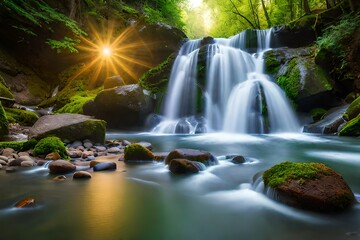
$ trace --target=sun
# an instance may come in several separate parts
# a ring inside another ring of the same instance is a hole
[[[99,82],[110,76],[119,75],[125,80],[124,84],[136,83],[140,79],[136,70],[139,66],[144,69],[149,69],[155,66],[143,57],[151,55],[148,45],[150,43],[145,43],[138,35],[137,30],[133,27],[129,27],[118,33],[114,33],[115,26],[109,23],[107,28],[100,27],[96,27],[92,24],[88,25],[91,31],[88,37],[81,37],[81,44],[77,47],[80,53],[78,57],[79,61],[83,61],[85,66],[79,71],[71,77],[71,81],[83,74],[90,73],[92,78],[91,80],[96,86],[96,82]]]

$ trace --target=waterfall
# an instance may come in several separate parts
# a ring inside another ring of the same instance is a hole
[[[172,68],[164,109],[164,120],[152,130],[157,133],[194,133],[220,131],[236,133],[257,133],[280,132],[291,132],[300,130],[297,120],[283,91],[264,72],[263,53],[271,48],[272,29],[267,30],[248,30],[227,39],[214,39],[213,43],[202,46],[200,39],[187,41],[181,48]],[[198,77],[201,66],[206,68],[206,73]]]

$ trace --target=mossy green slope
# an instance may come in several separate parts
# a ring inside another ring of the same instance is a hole
[[[344,118],[348,120],[350,120],[356,117],[360,112],[360,97],[358,97],[351,103],[347,109],[344,114]]]
[[[1,101],[0,104],[0,137],[1,137],[8,134],[8,121],[6,117],[6,114],[2,106]]]
[[[327,170],[326,166],[320,163],[296,163],[287,161],[282,163],[281,163],[274,166],[268,170],[263,173],[263,178],[265,185],[275,188],[286,182],[290,180],[296,180],[305,181],[308,179],[316,179],[319,173],[326,174]]]
[[[67,152],[66,153],[66,148],[63,142],[57,137],[48,137],[41,139],[36,145],[33,152],[37,156],[43,156],[53,152],[57,152],[63,159],[67,159],[69,158]]]
[[[6,113],[7,118],[10,123],[19,123],[20,125],[27,126],[31,126],[39,119],[38,115],[33,112],[25,110],[13,108],[4,108]]]
[[[360,113],[359,115],[351,120],[343,127],[339,133],[339,136],[360,136]]]
[[[0,97],[6,97],[4,98],[14,99],[14,96],[10,90],[2,76],[0,74]]]

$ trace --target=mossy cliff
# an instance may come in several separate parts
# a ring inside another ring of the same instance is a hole
[[[6,114],[2,106],[1,101],[0,104],[0,137],[1,137],[8,134],[9,130],[8,129],[8,121],[6,117]]]
[[[39,119],[38,115],[33,112],[21,109],[13,108],[4,108],[6,113],[7,121],[8,119],[9,123],[19,123],[20,125],[27,126],[31,126]]]

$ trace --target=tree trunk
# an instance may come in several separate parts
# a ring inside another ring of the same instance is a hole
[[[353,12],[355,11],[354,3],[353,5],[353,0],[347,0],[349,1],[349,5],[352,13]]]
[[[303,5],[305,13],[306,14],[310,14],[311,12],[309,5],[308,0],[303,0]]]
[[[290,13],[290,17],[291,21],[294,20],[294,11],[293,0],[288,0],[288,4]]]
[[[268,26],[268,28],[271,28],[272,24],[271,25],[271,21],[270,19],[265,5],[264,0],[261,0],[262,5],[266,19]]]

